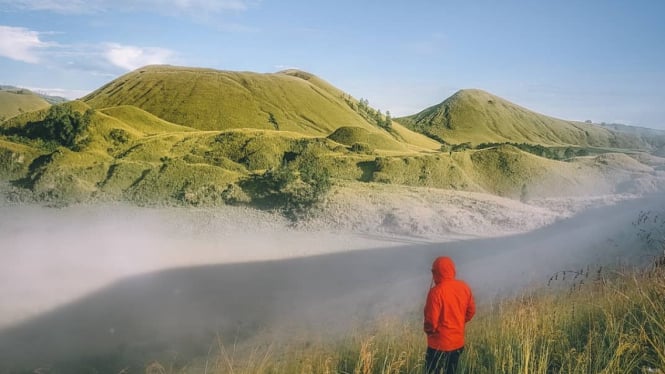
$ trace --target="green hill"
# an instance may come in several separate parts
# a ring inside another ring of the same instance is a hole
[[[314,191],[324,191],[330,180],[347,180],[483,192],[515,198],[656,190],[665,184],[656,174],[665,167],[665,160],[627,149],[642,147],[638,138],[590,125],[573,123],[542,116],[481,91],[461,91],[438,106],[427,109],[420,114],[387,123],[382,114],[313,75],[295,70],[265,74],[164,66],[149,66],[122,76],[79,101],[73,101],[19,114],[0,124],[0,178],[30,192],[36,199],[59,202],[98,200],[127,200],[142,204],[264,204],[272,197],[288,202],[298,197],[311,202]],[[433,137],[451,144],[492,142],[481,147],[445,147]]]
[[[614,132],[602,127],[585,123],[561,120],[536,113],[481,90],[469,89],[459,91],[441,103],[426,109],[415,115],[397,119],[407,127],[449,144],[469,143],[476,145],[483,143],[524,143],[554,146],[570,145],[592,147],[605,147],[629,149],[643,149],[649,146],[636,137],[628,134]]]
[[[133,105],[167,121],[201,130],[225,130],[235,128],[246,128],[293,131],[309,135],[326,136],[341,126],[351,126],[362,127],[369,131],[379,131],[374,124],[364,118],[347,103],[344,93],[311,74],[293,70],[270,74],[265,74],[167,66],[149,66],[124,75],[82,99],[96,109],[122,105]]]
[[[19,114],[33,111],[49,107],[51,105],[42,98],[28,90],[19,89],[15,90],[0,90],[0,121],[10,118]]]
[[[22,93],[30,92],[35,95],[43,99],[47,102],[52,105],[56,104],[60,104],[69,101],[69,100],[63,97],[59,96],[55,96],[49,95],[43,92],[39,92],[31,91],[28,89],[23,88],[10,85],[0,85],[0,91],[19,92],[24,92]]]

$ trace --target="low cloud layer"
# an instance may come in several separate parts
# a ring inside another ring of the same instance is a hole
[[[641,247],[638,233],[644,226],[634,224],[642,211],[662,208],[664,200],[661,195],[594,209],[527,234],[497,238],[441,243],[391,245],[377,248],[365,238],[335,233],[290,231],[279,218],[265,213],[209,210],[145,209],[118,206],[105,208],[75,207],[56,210],[33,207],[3,207],[7,213],[0,218],[0,298],[0,316],[16,315],[0,326],[0,372],[49,366],[58,362],[76,362],[91,356],[118,366],[108,372],[118,372],[132,363],[138,367],[169,349],[185,359],[206,354],[212,341],[241,346],[270,338],[281,345],[303,336],[328,339],[386,316],[399,316],[422,308],[430,280],[430,264],[435,257],[448,254],[456,261],[459,277],[470,283],[479,305],[486,305],[497,295],[519,294],[526,286],[545,285],[550,275],[563,270],[576,270],[588,266],[649,261],[652,251]],[[30,319],[27,310],[38,307]]]

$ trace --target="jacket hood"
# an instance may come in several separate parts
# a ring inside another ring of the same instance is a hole
[[[443,279],[454,279],[456,274],[455,266],[452,260],[448,257],[439,257],[433,262],[432,269],[433,279],[436,284],[440,283]]]

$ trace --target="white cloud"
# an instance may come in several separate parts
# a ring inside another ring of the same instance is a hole
[[[248,9],[250,5],[257,2],[259,0],[0,0],[0,5],[10,8],[23,10],[44,11],[48,11],[65,14],[76,14],[93,13],[109,11],[122,11],[131,10],[154,11],[165,13],[170,13],[174,11],[213,12],[230,11],[243,11]]]
[[[279,64],[281,65],[275,65],[274,67],[277,71],[296,70],[303,70],[303,69],[295,65],[283,65]]]
[[[0,4],[5,7],[26,10],[31,10],[40,11],[45,10],[60,13],[77,13],[86,7],[86,2],[79,0],[62,1],[54,0],[0,0]]]
[[[20,27],[14,27],[0,25],[0,57],[4,57],[19,61],[68,70],[78,70],[98,74],[113,74],[119,68],[125,70],[132,70],[147,65],[175,63],[176,53],[169,49],[157,47],[143,47],[113,43],[106,43],[99,45],[69,45],[42,41],[39,36],[46,34]]]
[[[194,9],[214,11],[220,11],[229,10],[242,11],[247,10],[249,1],[244,0],[173,0],[165,2],[172,3],[176,8],[183,9]],[[164,1],[147,0],[143,0],[138,2],[153,3],[149,5],[153,5],[156,3],[164,4]]]
[[[30,87],[24,87],[31,91],[52,96],[57,96],[66,98],[71,100],[83,97],[92,91],[89,90],[78,90],[74,89],[54,88]]]
[[[15,60],[31,63],[38,63],[40,60],[38,53],[39,49],[49,46],[49,44],[40,40],[40,36],[38,32],[19,27],[4,26],[0,25],[0,56],[6,57]]]
[[[105,45],[106,49],[103,54],[106,59],[113,65],[126,70],[133,70],[146,65],[161,64],[169,63],[174,57],[175,53],[169,49],[150,47],[146,48],[134,46],[109,43]]]

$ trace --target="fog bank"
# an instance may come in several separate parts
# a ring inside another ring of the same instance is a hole
[[[525,234],[434,243],[430,238],[352,232],[293,229],[281,217],[258,212],[229,214],[206,210],[128,208],[119,206],[54,209],[21,206],[4,207],[0,225],[0,297],[3,301],[0,314],[5,329],[0,328],[0,372],[10,367],[31,369],[60,362],[93,359],[116,365],[140,365],[167,352],[178,352],[181,357],[203,356],[217,333],[226,342],[249,342],[258,337],[285,341],[296,330],[318,336],[341,333],[386,314],[400,315],[421,308],[429,284],[431,260],[440,255],[450,255],[458,265],[458,275],[469,283],[481,305],[494,297],[519,292],[529,285],[546,283],[550,275],[560,270],[577,270],[583,266],[643,261],[650,252],[641,247],[634,224],[641,211],[663,208],[665,200],[661,194],[645,198],[621,201],[614,205],[591,209]]]

